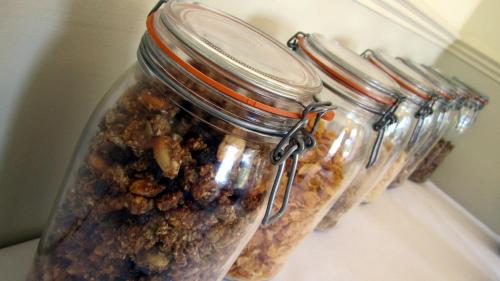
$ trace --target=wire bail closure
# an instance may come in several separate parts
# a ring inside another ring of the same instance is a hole
[[[382,143],[386,128],[392,124],[397,123],[398,119],[395,113],[400,104],[405,98],[400,96],[394,95],[396,100],[390,108],[384,113],[382,115],[380,119],[374,123],[372,127],[374,131],[378,132],[377,137],[371,152],[368,163],[367,162],[366,168],[369,168],[375,164],[378,158],[379,153],[380,149]]]
[[[437,99],[437,96],[433,96],[423,104],[415,114],[415,117],[419,119],[418,120],[415,126],[409,141],[409,145],[410,147],[414,145],[417,141],[421,131],[425,118],[433,114],[433,107]]]
[[[282,217],[288,205],[290,195],[298,164],[299,157],[304,151],[312,148],[316,145],[316,141],[313,135],[317,128],[320,120],[326,114],[336,108],[329,102],[316,102],[309,105],[304,109],[302,119],[286,134],[273,151],[271,155],[271,160],[274,165],[278,165],[278,170],[271,189],[266,210],[262,223],[265,226],[273,223]],[[273,215],[273,207],[277,197],[280,185],[287,163],[290,158],[292,163],[289,167],[289,174],[282,203],[278,211]],[[308,116],[312,113],[316,115],[312,127],[309,132],[306,127],[309,122]]]
[[[298,48],[299,41],[298,37],[300,36],[304,38],[308,36],[309,35],[301,31],[299,31],[293,35],[287,42],[287,48],[288,46],[291,50],[296,51]]]

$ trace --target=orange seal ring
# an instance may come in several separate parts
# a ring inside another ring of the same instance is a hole
[[[249,98],[231,89],[208,76],[175,54],[159,37],[154,27],[154,17],[155,13],[151,13],[147,19],[147,29],[151,37],[161,50],[181,67],[205,83],[222,93],[234,99],[263,111],[284,117],[298,119],[302,118],[302,112],[292,112],[271,106]],[[323,115],[322,119],[330,121],[334,119],[334,111],[330,111]],[[315,118],[316,113],[311,113],[306,117],[309,119]]]

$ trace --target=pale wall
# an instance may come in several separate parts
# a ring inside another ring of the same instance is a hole
[[[435,65],[447,72],[459,76],[479,90],[491,96],[491,103],[482,113],[476,125],[456,142],[456,149],[437,171],[433,178],[437,185],[492,228],[496,233],[500,233],[500,121],[500,85],[445,53],[438,58]],[[472,39],[479,40],[479,46],[487,46],[491,50],[490,54],[500,60],[500,39],[499,35],[500,19],[500,1],[494,0],[484,0],[476,9],[467,22],[463,24],[462,32],[463,40],[471,42]]]

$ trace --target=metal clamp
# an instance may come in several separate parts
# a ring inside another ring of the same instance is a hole
[[[161,6],[169,1],[170,0],[159,0],[148,14],[148,16],[157,11]]]
[[[417,141],[419,137],[425,118],[433,114],[433,108],[435,101],[436,103],[437,97],[433,96],[423,104],[415,114],[415,117],[419,119],[418,120],[413,131],[409,141],[409,146],[412,147]]]
[[[382,143],[386,128],[391,125],[398,122],[395,112],[404,98],[400,96],[395,96],[395,101],[391,107],[384,113],[383,113],[381,117],[378,121],[373,124],[373,130],[379,133],[378,134],[370,155],[369,160],[366,166],[367,169],[374,165],[378,158],[379,151]]]
[[[278,171],[273,183],[270,193],[269,199],[264,217],[262,222],[263,226],[271,224],[282,217],[288,205],[291,190],[298,165],[299,157],[304,151],[312,148],[316,145],[316,141],[313,136],[321,119],[326,113],[335,109],[330,102],[315,102],[306,107],[303,113],[302,118],[283,138],[271,154],[271,160],[274,165],[278,165]],[[282,203],[278,211],[274,215],[272,212],[278,193],[280,184],[286,167],[287,162],[291,157],[291,164],[289,167],[288,178]],[[316,113],[314,123],[310,131],[307,131],[306,127],[309,121],[307,117],[310,113]]]
[[[287,46],[294,51],[296,51],[298,47],[298,37],[299,35],[305,37],[306,37],[309,35],[303,32],[300,31],[296,33],[287,41]]]

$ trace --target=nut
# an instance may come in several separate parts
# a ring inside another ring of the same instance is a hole
[[[217,160],[221,162],[227,157],[230,157],[235,160],[239,159],[245,150],[246,144],[245,140],[242,139],[238,137],[231,135],[226,135],[223,140],[219,145],[217,152]]]
[[[95,171],[100,173],[104,172],[107,168],[108,166],[105,160],[96,153],[91,153],[88,157],[87,161],[90,167]]]
[[[157,163],[163,172],[165,176],[172,179],[176,177],[179,171],[181,165],[179,157],[180,149],[179,143],[174,141],[171,137],[157,137],[153,139],[153,147],[154,157]]]
[[[158,185],[154,182],[150,180],[142,179],[133,182],[130,187],[130,191],[134,194],[139,195],[146,197],[154,197],[163,191],[167,187],[160,185]]]
[[[150,211],[154,206],[154,200],[143,197],[142,196],[130,195],[127,200],[126,204],[131,214],[138,215],[144,214]]]

